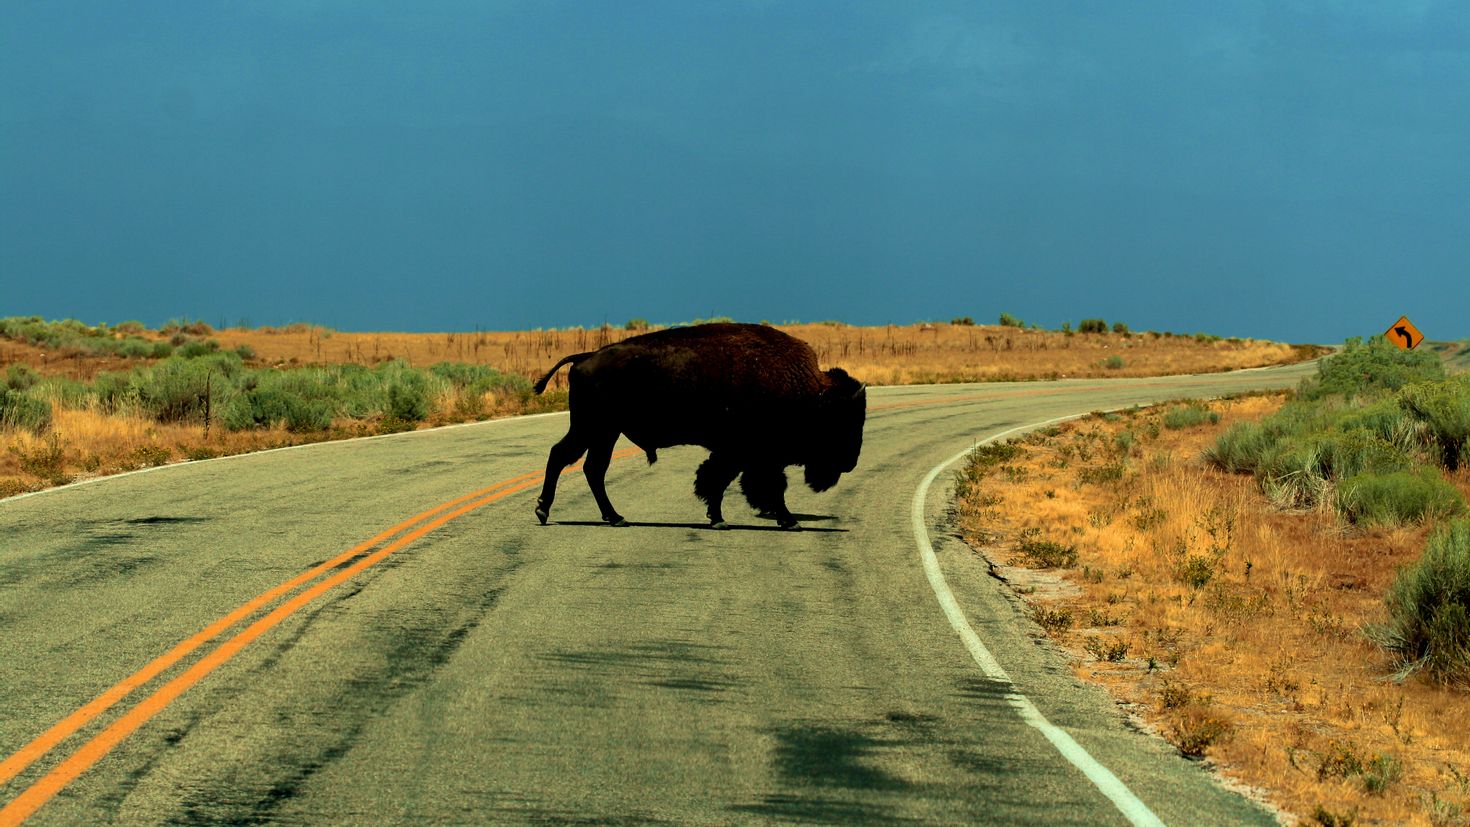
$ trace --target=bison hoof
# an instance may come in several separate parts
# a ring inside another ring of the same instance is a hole
[[[607,519],[608,524],[613,527],[627,527],[629,524],[627,520],[620,516],[616,516]]]
[[[783,519],[778,522],[779,527],[784,530],[800,530],[800,524],[793,518],[786,518],[788,519]]]
[[[722,520],[715,520],[717,521],[712,521],[710,527],[715,530],[729,530],[730,528],[729,524]]]
[[[535,509],[535,514],[539,520],[541,525],[546,525],[549,515],[549,508],[546,506],[538,502],[538,503]]]

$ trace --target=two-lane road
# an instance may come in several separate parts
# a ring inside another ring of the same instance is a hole
[[[1132,728],[1100,692],[1076,684],[1063,661],[1029,641],[1025,623],[972,553],[947,535],[948,472],[916,503],[915,492],[931,469],[982,438],[1057,417],[1153,401],[1294,384],[1311,366],[1207,376],[1133,380],[873,388],[862,461],[833,491],[816,496],[792,479],[791,510],[816,517],[795,533],[754,518],[733,489],[725,512],[737,531],[708,531],[691,487],[702,449],[669,449],[652,468],[630,449],[609,470],[609,494],[633,527],[603,527],[581,477],[564,479],[550,525],[538,526],[531,509],[547,449],[565,429],[565,415],[533,417],[181,465],[0,502],[0,823],[29,816],[31,823],[986,823],[1270,823],[1268,813],[1213,784],[1203,771]],[[1017,709],[1022,697],[1123,791],[1110,794]],[[935,573],[954,596],[956,610],[1011,683],[983,669],[936,598]],[[921,549],[931,539],[939,567],[926,576]]]

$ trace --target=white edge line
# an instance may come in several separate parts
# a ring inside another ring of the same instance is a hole
[[[964,615],[946,581],[929,538],[924,515],[929,488],[942,471],[967,456],[974,450],[973,446],[931,468],[915,491],[911,511],[912,525],[926,576],[947,618],[980,668],[991,680],[1013,686],[1013,682],[981,640]],[[1165,823],[1121,781],[1063,730],[1051,723],[1025,695],[1011,689],[1005,693],[1006,700],[1025,722],[1039,731],[1067,760],[1081,771],[1117,808],[1132,825],[1161,827]],[[975,444],[984,445],[1020,431],[1087,416],[1082,413],[1019,426],[993,435]]]
[[[202,460],[189,460],[100,476],[37,491],[28,492],[0,499],[0,507],[15,501],[141,474],[259,456],[278,452],[343,445],[367,441],[406,437],[452,429],[491,425],[547,417],[565,415],[567,411],[555,411],[543,413],[522,415],[447,425],[424,429],[335,440],[325,440],[229,455]]]

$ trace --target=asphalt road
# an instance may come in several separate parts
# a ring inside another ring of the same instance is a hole
[[[581,476],[564,478],[550,525],[539,526],[531,511],[547,449],[566,430],[565,414],[533,417],[180,465],[0,502],[0,824],[28,816],[32,824],[295,823],[729,824],[734,823],[1127,823],[1123,809],[1019,711],[1025,698],[1136,801],[1135,823],[1238,824],[1272,820],[1154,738],[1136,732],[1102,693],[1077,683],[1060,657],[1032,642],[1029,624],[947,525],[948,472],[917,502],[914,493],[932,469],[982,438],[1057,417],[1171,398],[1293,385],[1311,366],[1197,377],[870,389],[865,447],[857,470],[824,495],[793,484],[788,501],[807,529],[788,533],[754,517],[733,489],[725,511],[735,531],[708,531],[691,486],[702,449],[662,450],[656,466],[626,455],[609,470],[609,495],[632,527],[603,527]],[[916,524],[932,539],[940,577],[962,618],[1011,683],[984,669],[945,614],[923,562]],[[503,481],[503,487],[402,526],[434,507]]]

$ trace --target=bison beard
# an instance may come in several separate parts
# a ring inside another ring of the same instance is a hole
[[[747,501],[764,517],[776,519],[783,528],[795,528],[798,522],[785,505],[786,466],[804,465],[806,483],[815,491],[827,490],[855,466],[860,453],[866,405],[865,387],[838,368],[821,372],[814,351],[802,341],[763,325],[710,324],[648,333],[590,352],[565,357],[534,385],[539,394],[563,364],[572,363],[569,378],[570,425],[568,433],[550,450],[543,489],[534,511],[542,524],[547,522],[561,471],[585,453],[584,473],[604,520],[613,525],[627,525],[608,500],[604,478],[617,437],[624,434],[655,462],[657,448],[699,444],[712,452],[695,474],[695,494],[705,503],[712,527],[727,528],[721,509],[724,492],[738,476]]]

